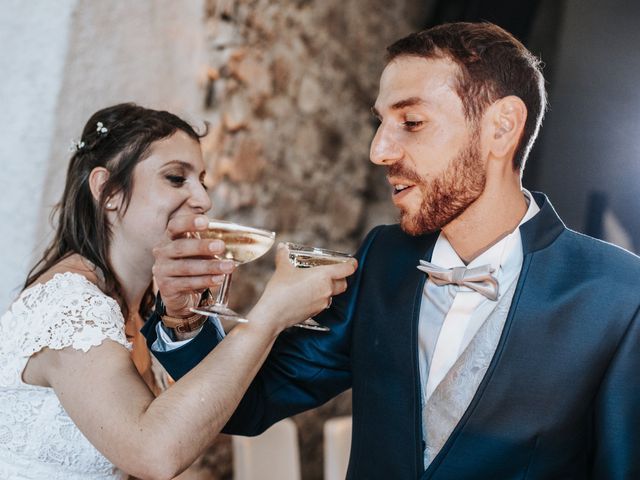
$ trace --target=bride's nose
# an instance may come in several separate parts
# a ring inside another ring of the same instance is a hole
[[[197,213],[205,213],[212,208],[212,204],[211,199],[207,191],[204,186],[198,183],[191,192],[188,202],[189,206]]]

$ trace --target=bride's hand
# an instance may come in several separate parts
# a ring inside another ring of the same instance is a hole
[[[260,299],[248,316],[252,322],[259,322],[263,325],[267,323],[278,332],[317,314],[330,306],[332,297],[345,291],[347,287],[346,278],[354,273],[357,267],[357,261],[353,259],[347,262],[310,268],[297,268],[290,263],[288,257],[288,251],[285,245],[279,243],[276,258],[276,270],[267,285]]]

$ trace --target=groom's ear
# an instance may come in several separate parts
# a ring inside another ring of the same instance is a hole
[[[512,161],[521,139],[524,129],[527,116],[527,109],[523,101],[518,96],[510,95],[497,100],[487,110],[485,119],[485,127],[487,130],[486,142],[487,140],[489,150],[494,158]]]

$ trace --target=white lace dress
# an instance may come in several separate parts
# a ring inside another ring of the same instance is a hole
[[[127,477],[94,448],[78,429],[64,410],[52,389],[25,384],[22,380],[22,373],[30,356],[44,348],[57,349],[68,347],[84,351],[101,344],[105,339],[110,339],[130,348],[125,336],[123,316],[117,303],[84,277],[73,273],[55,274],[51,280],[25,290],[0,320],[0,479],[22,480],[31,479],[61,480],[86,479],[123,479]]]

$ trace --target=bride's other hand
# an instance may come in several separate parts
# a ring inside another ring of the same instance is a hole
[[[317,314],[327,308],[331,302],[331,297],[344,292],[347,288],[346,278],[354,273],[357,268],[357,261],[353,259],[347,262],[310,268],[297,268],[291,264],[288,258],[288,250],[284,244],[279,244],[276,256],[276,270],[267,285],[260,299],[248,316],[251,321],[273,328],[278,332]]]

